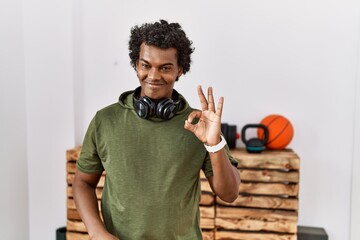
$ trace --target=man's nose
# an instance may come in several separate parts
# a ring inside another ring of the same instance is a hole
[[[149,72],[148,74],[148,78],[152,80],[159,80],[161,77],[160,73],[157,68],[153,67],[152,67]]]

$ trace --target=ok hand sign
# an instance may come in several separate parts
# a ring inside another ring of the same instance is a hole
[[[184,128],[194,133],[199,140],[205,144],[211,146],[218,144],[220,142],[221,126],[221,118],[223,106],[224,98],[220,97],[216,111],[215,112],[215,107],[212,87],[208,87],[208,96],[207,100],[200,85],[197,89],[198,94],[201,104],[202,111],[196,110],[189,114],[188,118],[185,122]],[[198,118],[199,120],[196,124],[192,124],[193,118]]]

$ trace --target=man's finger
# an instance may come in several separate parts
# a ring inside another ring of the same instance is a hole
[[[220,117],[222,116],[222,112],[223,108],[224,98],[222,97],[220,97],[217,108],[216,115]]]
[[[215,112],[215,106],[214,102],[213,91],[212,87],[209,87],[208,90],[208,109],[213,112]]]
[[[200,85],[197,88],[199,99],[200,99],[201,107],[203,111],[208,110],[208,103],[204,94]]]
[[[190,123],[192,123],[195,117],[196,118],[200,118],[202,114],[201,111],[195,110],[191,112],[188,117],[187,121]]]
[[[185,120],[184,128],[189,131],[194,132],[196,128],[197,127],[187,120]]]

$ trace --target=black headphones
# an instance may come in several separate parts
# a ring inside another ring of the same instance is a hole
[[[164,98],[156,101],[146,96],[140,98],[141,86],[135,89],[133,96],[133,104],[136,112],[139,117],[146,119],[150,117],[157,117],[162,119],[167,120],[171,119],[182,107],[182,102],[177,91],[173,88],[173,99],[169,98]]]

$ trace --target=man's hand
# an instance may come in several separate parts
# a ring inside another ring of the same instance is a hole
[[[197,89],[201,105],[202,111],[194,111],[189,114],[188,118],[185,122],[184,128],[194,133],[200,141],[210,146],[216,145],[220,142],[221,126],[221,118],[223,106],[224,98],[220,97],[216,111],[215,112],[215,107],[212,87],[208,87],[208,98],[207,100],[200,85]],[[192,124],[193,118],[198,118],[199,120],[196,124]]]

